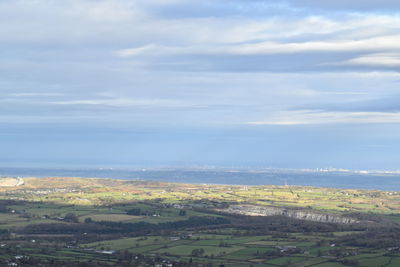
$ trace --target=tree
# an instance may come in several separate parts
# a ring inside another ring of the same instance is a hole
[[[141,215],[141,209],[139,208],[134,208],[127,211],[127,213],[128,215],[132,215],[137,216]]]
[[[73,213],[69,213],[65,215],[64,220],[68,222],[78,223],[79,221],[78,217]]]
[[[186,210],[180,210],[179,212],[179,216],[186,216],[186,212],[187,214]]]
[[[199,248],[201,249],[193,249],[191,253],[192,256],[198,257],[204,255],[205,252],[203,248]]]

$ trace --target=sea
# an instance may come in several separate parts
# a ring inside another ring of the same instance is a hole
[[[159,181],[168,182],[206,184],[247,185],[278,185],[324,187],[348,189],[361,189],[391,191],[400,191],[400,174],[368,173],[344,172],[330,171],[318,172],[289,170],[279,169],[253,170],[211,169],[119,169],[104,168],[88,169],[83,168],[79,169],[65,168],[12,168],[0,167],[0,177],[71,177],[94,178],[108,178],[130,180]]]

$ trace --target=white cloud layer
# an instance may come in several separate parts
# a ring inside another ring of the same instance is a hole
[[[357,65],[377,66],[394,67],[400,67],[400,52],[399,54],[389,53],[385,53],[381,54],[374,54],[366,55],[352,59],[348,60],[342,64]]]
[[[362,8],[361,1],[333,1],[252,1],[236,0],[232,1],[136,0],[132,1],[116,0],[37,0],[33,1],[8,0],[0,2],[0,40],[1,52],[0,73],[1,112],[4,120],[26,122],[36,116],[39,122],[59,116],[80,122],[99,114],[98,119],[134,123],[202,125],[219,124],[242,125],[250,121],[273,124],[375,123],[379,121],[398,124],[397,113],[382,113],[382,106],[358,111],[316,111],[320,106],[339,107],[349,105],[361,107],[363,103],[381,99],[398,98],[400,56],[400,18],[398,4],[392,1],[381,2],[379,11],[372,1],[365,1],[366,8]],[[264,115],[272,119],[265,122],[260,118]]]
[[[248,122],[248,124],[255,125],[301,125],[324,124],[385,124],[400,123],[400,112],[327,112],[315,110],[300,110],[298,111],[286,111],[273,114],[267,120],[252,122]]]
[[[52,101],[48,104],[63,105],[87,105],[89,106],[93,105],[119,107],[142,107],[171,108],[194,107],[192,105],[174,100],[162,99],[143,99],[121,98],[111,98],[107,99],[94,99],[76,100],[56,101]]]
[[[120,50],[116,52],[119,56],[126,57],[132,56],[147,55],[190,54],[215,54],[219,55],[223,54],[240,55],[252,55],[275,54],[309,53],[322,52],[357,52],[380,51],[400,51],[400,35],[396,36],[386,36],[361,40],[339,40],[321,41],[277,43],[275,42],[264,42],[252,44],[247,44],[211,46],[170,47],[151,44],[135,48]]]

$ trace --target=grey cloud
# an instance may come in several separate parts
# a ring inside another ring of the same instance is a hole
[[[387,113],[400,112],[400,95],[394,93],[393,95],[386,97],[369,100],[359,101],[355,100],[347,101],[343,101],[339,103],[330,103],[316,104],[296,106],[291,110],[315,110],[329,112],[380,112]]]
[[[311,0],[287,0],[287,2],[294,6],[299,7],[317,8],[324,9],[330,9],[353,10],[384,10],[393,11],[393,9],[400,9],[400,3],[395,0],[378,0],[380,1],[372,0],[350,0],[352,1],[344,0],[327,1]]]
[[[30,121],[35,117],[44,120],[58,118],[86,122],[96,119],[100,121],[137,124],[144,123],[180,123],[195,124],[220,123],[233,124],[268,115],[271,111],[289,108],[299,104],[338,102],[338,97],[318,95],[318,90],[332,90],[336,77],[318,79],[326,73],[350,74],[354,72],[389,72],[399,70],[394,66],[339,65],[334,63],[347,61],[365,55],[371,51],[346,50],[337,45],[333,50],[302,50],[307,43],[324,41],[334,43],[341,40],[363,39],[397,34],[396,23],[399,19],[394,15],[376,17],[372,15],[337,14],[331,15],[319,11],[317,17],[293,4],[261,1],[206,1],[194,2],[182,1],[161,5],[155,1],[135,1],[130,4],[121,0],[99,1],[17,1],[3,1],[0,5],[0,56],[1,97],[15,96],[14,103],[2,103],[1,114],[10,121]],[[297,51],[258,53],[223,53],[225,47],[269,42],[276,44],[274,49],[281,50],[278,46],[304,42]],[[145,105],[139,107],[133,103],[118,106],[116,99],[171,99],[179,104]],[[148,54],[123,58],[114,53],[127,48],[143,47],[154,44]],[[217,51],[189,51],[185,53],[165,53],[159,47],[177,47],[183,50],[192,47],[206,47]],[[365,31],[375,24],[376,29],[373,33]],[[346,85],[351,88],[355,80],[348,80]],[[390,78],[383,78],[381,84],[386,84]],[[381,53],[382,47],[372,51]]]
[[[151,13],[155,15],[167,18],[182,18],[205,17],[218,17],[241,16],[243,17],[250,16],[254,18],[261,18],[266,16],[289,15],[296,17],[304,13],[304,12],[293,7],[292,7],[283,1],[257,1],[229,0],[216,1],[208,0],[198,2],[192,2],[188,1],[184,2],[179,2],[174,4],[158,6],[152,6],[147,10]]]
[[[316,14],[321,12],[344,11],[365,11],[374,12],[378,11],[393,12],[400,8],[399,2],[395,0],[383,0],[379,1],[371,0],[354,0],[350,1],[342,0],[331,1],[309,0],[254,0],[250,1],[242,0],[230,0],[214,1],[207,0],[199,2],[180,1],[167,5],[151,5],[148,11],[158,16],[169,18],[209,17],[244,16],[260,17],[284,15],[294,17],[304,15]]]
[[[360,55],[359,53],[319,52],[309,53],[278,54],[262,55],[202,55],[166,56],[148,59],[148,66],[146,67],[162,70],[189,71],[203,71],[232,72],[302,72],[355,72],[359,71],[363,72],[378,71],[396,71],[400,70],[398,66],[364,65],[344,65],[336,64],[344,61],[349,60]]]

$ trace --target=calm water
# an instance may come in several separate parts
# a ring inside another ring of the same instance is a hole
[[[314,173],[275,171],[253,172],[244,171],[234,172],[230,172],[219,170],[152,170],[143,171],[139,170],[105,169],[39,169],[17,168],[0,168],[0,176],[18,176],[25,177],[29,176],[40,177],[86,177],[113,178],[131,180],[150,180],[189,183],[224,184],[241,185],[284,185],[285,181],[289,185],[298,185],[324,187],[343,188],[375,189],[393,191],[400,191],[400,175],[369,175],[346,173]]]

